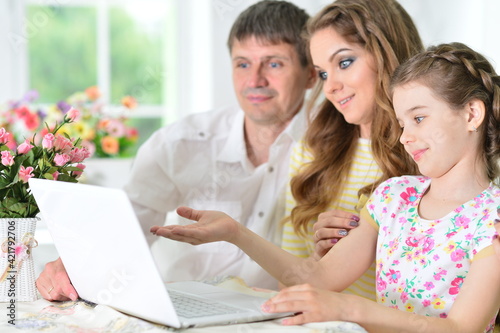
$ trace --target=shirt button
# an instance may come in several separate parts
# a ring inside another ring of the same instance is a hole
[[[271,165],[268,169],[269,173],[271,173],[275,170],[274,169]]]
[[[259,212],[258,215],[261,219],[264,215],[264,213],[263,212]]]
[[[206,136],[205,135],[205,133],[203,132],[199,132],[199,136],[202,137]]]

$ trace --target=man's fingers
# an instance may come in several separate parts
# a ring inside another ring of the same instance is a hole
[[[201,211],[193,209],[189,207],[181,206],[182,207],[178,207],[176,211],[178,215],[187,219],[195,221],[199,221],[201,215],[200,213]]]

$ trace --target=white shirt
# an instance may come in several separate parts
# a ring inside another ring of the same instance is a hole
[[[150,244],[156,240],[152,250],[165,281],[194,280],[210,279],[216,276],[233,275],[243,278],[248,285],[269,288],[277,288],[277,282],[252,260],[234,245],[224,242],[219,242],[194,246],[156,237],[149,232],[151,225],[164,225],[167,213],[182,205],[186,205],[196,209],[223,211],[256,233],[279,246],[281,237],[281,219],[284,215],[284,195],[290,155],[292,146],[301,139],[305,128],[305,112],[301,111],[278,137],[270,148],[268,162],[256,167],[248,160],[244,138],[244,113],[240,108],[226,109],[191,115],[171,125],[156,131],[141,147],[134,162],[130,179],[125,188],[133,204],[145,234]],[[181,224],[192,223],[171,212],[167,224]]]

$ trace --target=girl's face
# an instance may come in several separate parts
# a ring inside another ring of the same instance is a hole
[[[370,130],[375,108],[375,92],[378,81],[374,57],[361,46],[347,41],[332,28],[327,28],[318,31],[313,34],[310,41],[310,49],[313,63],[323,84],[323,91],[326,97],[344,117],[348,123],[359,125],[361,130],[361,137],[370,138]]]
[[[437,99],[429,88],[421,84],[413,82],[394,88],[393,103],[397,118],[403,130],[400,139],[406,150],[418,165],[420,171],[423,175],[433,178],[438,178],[461,170],[467,174],[473,167],[477,150],[472,136],[477,134],[470,130],[469,115],[465,110],[453,110],[444,101]]]

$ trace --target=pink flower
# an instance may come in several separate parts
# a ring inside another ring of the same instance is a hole
[[[470,223],[470,219],[464,216],[459,216],[455,221],[455,225],[458,227],[463,227],[467,228],[469,223]]]
[[[424,286],[427,289],[425,290],[430,290],[434,288],[436,286],[430,281],[429,281],[425,283]]]
[[[9,133],[3,127],[1,128],[0,129],[0,143],[2,144],[6,144],[9,140]]]
[[[386,289],[387,285],[387,283],[381,279],[377,279],[377,290],[380,292]]]
[[[415,237],[408,237],[405,242],[408,246],[413,247],[414,247],[418,246],[419,242],[419,241],[420,240]]]
[[[462,277],[456,277],[451,283],[452,287],[449,290],[449,294],[452,295],[457,295],[459,292],[464,280]]]
[[[406,189],[406,192],[401,193],[400,196],[403,200],[404,199],[406,204],[410,205],[415,203],[417,199],[417,192],[415,188],[414,187],[410,187]]]
[[[56,171],[52,174],[53,180],[57,180],[60,173],[57,171]]]
[[[87,149],[83,148],[75,148],[69,153],[70,157],[71,163],[77,163],[81,162],[87,158],[90,157],[90,154]]]
[[[57,166],[63,166],[70,161],[70,156],[66,154],[56,154],[54,158],[54,161]]]
[[[427,307],[431,305],[431,304],[430,300],[426,300],[428,299],[424,300],[423,299],[422,305],[425,307]]]
[[[27,154],[34,146],[30,144],[31,143],[27,140],[24,141],[26,142],[21,143],[17,148],[17,152],[20,154]]]
[[[65,153],[69,153],[73,147],[71,140],[61,135],[56,135],[56,136],[53,142],[53,145],[56,150]]]
[[[2,151],[1,154],[1,163],[5,166],[12,166],[14,163],[14,157],[12,156],[10,151]]]
[[[71,122],[77,121],[79,119],[80,115],[80,111],[72,107],[71,108],[66,114],[68,118]]]
[[[75,166],[80,169],[82,170],[80,171],[73,171],[72,174],[76,177],[74,178],[78,178],[82,175],[83,171],[86,167],[86,166],[80,163]]]
[[[34,174],[32,173],[34,170],[34,168],[30,166],[26,168],[23,166],[21,166],[19,171],[18,175],[22,182],[27,183],[30,178],[34,177]]]
[[[400,271],[394,271],[392,268],[391,270],[390,268],[389,273],[386,273],[386,277],[388,277],[390,282],[393,283],[397,283],[399,278],[401,277]]]
[[[457,249],[451,253],[451,257],[452,261],[456,262],[462,260],[466,255],[465,251],[464,251],[461,249]]]
[[[54,140],[55,138],[53,134],[52,133],[48,133],[43,136],[42,145],[43,148],[49,149],[53,148],[54,144]]]

